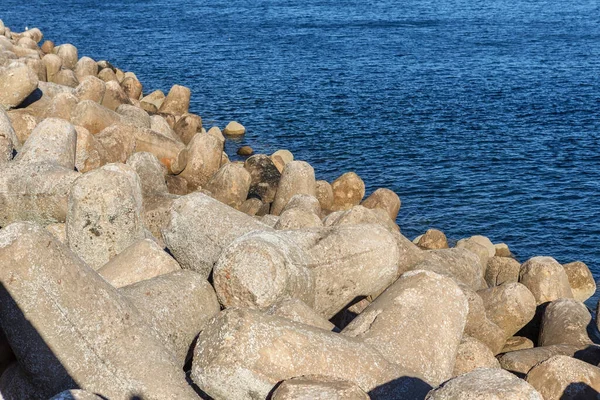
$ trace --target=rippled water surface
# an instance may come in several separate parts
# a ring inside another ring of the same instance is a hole
[[[192,111],[200,114],[207,126],[239,119],[249,131],[240,143],[228,143],[230,155],[242,144],[249,144],[258,152],[269,153],[285,147],[314,166],[318,178],[330,180],[351,169],[365,179],[368,193],[381,186],[396,190],[403,202],[398,221],[404,234],[411,238],[433,226],[455,239],[479,233],[507,243],[521,261],[535,255],[551,255],[561,263],[581,259],[600,277],[600,8],[598,0],[537,1],[408,0],[402,2],[383,0],[374,5],[363,1],[272,0],[195,2],[178,0],[123,1],[114,3],[82,1],[27,2],[2,0],[0,16],[14,30],[37,26],[55,43],[73,42],[83,55],[109,60],[124,70],[134,70],[147,92],[156,89],[167,91],[174,82],[192,88]]]

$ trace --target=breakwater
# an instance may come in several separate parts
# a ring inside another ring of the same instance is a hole
[[[595,292],[595,282],[584,263],[561,264],[549,257],[535,257],[521,263],[513,258],[508,246],[477,235],[464,238],[450,248],[443,232],[431,229],[412,242],[403,236],[395,222],[401,203],[396,193],[382,187],[365,198],[365,183],[356,173],[346,172],[331,182],[316,179],[313,167],[286,150],[250,156],[243,162],[231,162],[222,150],[229,137],[243,135],[246,129],[234,120],[222,128],[204,126],[201,116],[189,112],[191,93],[186,86],[173,85],[167,94],[145,89],[135,74],[103,61],[80,56],[76,46],[45,41],[39,28],[15,33],[2,25],[0,87],[1,118],[0,229],[1,296],[0,315],[4,368],[0,388],[5,398],[47,398],[61,391],[80,388],[90,393],[62,394],[63,398],[96,394],[109,398],[196,398],[203,395],[218,399],[297,398],[314,393],[332,393],[330,397],[387,399],[464,397],[559,398],[570,385],[586,380],[577,390],[596,391],[598,351],[587,332],[592,317],[583,302]]]

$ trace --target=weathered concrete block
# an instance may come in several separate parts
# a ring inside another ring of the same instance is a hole
[[[5,67],[0,67],[0,105],[8,109],[13,108],[21,104],[38,86],[38,78],[36,73],[26,65],[18,62],[14,62]]]
[[[292,297],[300,299],[310,306],[315,304],[315,279],[313,271],[306,267],[307,255],[295,243],[284,235],[264,230],[264,231],[252,232],[240,237],[227,246],[221,254],[213,270],[213,277],[215,289],[221,303],[225,307],[243,307],[264,309],[281,300]]]
[[[57,118],[63,119],[67,121],[70,121],[74,112],[79,101],[75,95],[71,93],[60,93],[52,99],[52,104],[50,108],[46,114],[46,117]]]
[[[29,37],[24,36],[19,39],[18,38],[17,44],[18,46],[27,48],[32,49],[34,50],[38,48],[37,43]]]
[[[40,48],[41,48],[42,52],[46,54],[51,54],[55,46],[54,42],[50,40],[45,40]]]
[[[45,64],[43,63],[41,59],[34,59],[29,58],[22,60],[22,61],[35,72],[38,78],[38,84],[42,81],[47,81],[47,73]]]
[[[380,209],[369,209],[359,205],[357,205],[347,210],[334,212],[328,215],[324,220],[324,226],[334,226],[352,224],[377,224],[383,226],[391,232],[398,232],[399,230],[398,226],[390,219],[387,213]]]
[[[281,176],[281,174],[275,166],[270,157],[262,154],[258,154],[250,157],[244,162],[244,168],[250,173],[251,179],[251,184],[249,190],[249,195],[259,197],[263,202],[270,203],[274,201]]]
[[[412,271],[405,274],[374,301],[343,330],[343,334],[361,339],[366,343],[378,350],[389,360],[405,369],[416,372],[423,377],[429,384],[438,385],[452,376],[458,349],[467,319],[468,305],[466,298],[456,283],[450,278],[428,271]]]
[[[97,77],[98,70],[97,65],[95,61],[89,57],[84,56],[79,59],[76,64],[74,69],[77,79],[81,82],[85,78],[89,76]]]
[[[258,213],[266,206],[260,199],[256,198],[249,198],[242,203],[242,204],[238,209],[242,212],[250,216],[262,216]]]
[[[482,299],[488,319],[503,329],[506,338],[513,336],[530,321],[535,317],[536,307],[536,302],[532,293],[522,284],[513,282],[487,289],[481,290],[477,292]]]
[[[44,225],[59,222],[64,222],[67,214],[67,202],[72,184],[80,175],[79,173],[52,163],[25,163],[13,161],[0,166],[0,226],[5,226],[12,222],[21,221],[32,221]]]
[[[335,329],[335,325],[320,315],[316,313],[316,311],[300,299],[290,298],[288,299],[283,299],[269,307],[265,312],[270,315],[274,315],[289,319],[293,321],[331,331]]]
[[[127,286],[121,288],[120,292],[136,306],[149,325],[154,327],[163,340],[167,348],[172,348],[177,357],[180,367],[184,364],[191,346],[198,333],[202,331],[209,320],[221,310],[214,290],[207,280],[195,272],[187,270],[180,270],[165,274]]]
[[[308,228],[315,228],[322,227],[323,223],[317,214],[312,211],[308,211],[300,208],[290,208],[281,213],[277,222],[274,227],[276,230],[292,230]]]
[[[561,298],[573,298],[573,296],[567,275],[563,267],[557,261],[550,257],[533,257],[522,265],[520,271],[519,281],[526,286],[532,292],[536,299],[538,305]]]
[[[109,163],[125,163],[128,158],[134,153],[136,148],[135,133],[135,127],[120,124],[116,124],[105,128],[97,134],[93,135],[96,140],[104,149]]]
[[[588,335],[587,328],[591,323],[592,317],[586,306],[581,302],[574,299],[559,299],[553,301],[547,305],[543,314],[538,344],[540,346],[547,346],[557,344],[569,344],[580,347],[592,344],[592,341]]]
[[[14,148],[18,151],[30,135],[34,128],[37,126],[38,122],[37,118],[33,115],[29,114],[25,109],[15,109],[6,113],[9,119],[17,139],[14,138],[6,125],[2,124],[2,131],[5,132],[3,136],[12,138]],[[0,114],[2,114],[2,110],[0,110]],[[1,115],[0,119],[2,119]]]
[[[314,174],[314,169],[307,163],[303,161],[291,161],[286,166],[282,173],[274,200],[271,209],[271,214],[275,215],[279,215],[292,197],[297,194],[307,194],[315,197],[315,193],[316,184]]]
[[[136,152],[129,157],[126,164],[132,167],[138,175],[140,179],[142,190],[144,196],[155,194],[161,194],[168,193],[168,190],[166,182],[167,169],[158,159],[154,154],[147,152]]]
[[[79,84],[75,89],[73,93],[80,101],[87,100],[91,100],[99,104],[102,102],[106,89],[105,82],[101,80],[94,76],[88,75],[89,76],[82,77]]]
[[[304,236],[308,239],[300,246],[305,248],[310,257],[315,276],[315,311],[329,319],[357,297],[378,294],[393,282],[397,275],[398,265],[402,263],[402,254],[393,235],[383,227],[376,225],[343,225],[312,231],[287,231],[290,233],[297,232],[296,239]]]
[[[424,260],[412,268],[417,269],[429,270],[444,275],[450,276],[474,290],[479,290],[487,287],[484,277],[485,269],[481,264],[478,256],[469,250],[462,248],[455,248],[451,249],[431,250],[423,253]]]
[[[150,129],[172,139],[177,140],[177,136],[163,116],[159,115],[150,115]]]
[[[223,134],[231,136],[240,136],[245,134],[246,130],[244,126],[238,122],[236,121],[230,121],[223,130]]]
[[[191,140],[197,133],[202,131],[202,120],[200,116],[193,114],[187,113],[182,115],[176,123],[173,128],[174,131],[184,144],[188,144]]]
[[[66,224],[64,223],[53,223],[55,224],[46,225],[45,228],[48,231],[57,239],[63,244],[67,245],[66,232]]]
[[[401,206],[401,202],[399,196],[394,192],[388,189],[384,188],[380,188],[375,190],[372,194],[361,203],[361,205],[367,208],[372,209],[377,208],[386,211],[392,221],[395,221],[398,215]]]
[[[489,249],[485,245],[476,240],[472,238],[468,238],[459,240],[456,244],[455,248],[463,248],[468,250],[477,255],[480,261],[484,275],[490,257],[489,254]]]
[[[188,157],[187,164],[180,175],[188,181],[188,187],[192,190],[197,190],[207,183],[215,173],[219,170],[221,163],[222,143],[212,136],[204,134],[196,134],[187,146]]]
[[[24,37],[27,37],[32,39],[35,43],[39,43],[43,38],[43,34],[40,30],[39,28],[31,28],[33,29],[29,29],[22,33]]]
[[[494,244],[495,250],[496,248],[495,256],[498,257],[508,257],[512,258],[514,256],[513,255],[509,248],[507,244],[503,243],[496,243],[498,244]]]
[[[59,392],[76,386],[109,398],[128,398],[135,395],[150,399],[162,399],[172,397],[187,399],[197,398],[186,383],[181,369],[177,367],[173,356],[167,352],[153,330],[148,327],[137,310],[110,285],[41,227],[28,223],[17,223],[0,230],[0,264],[11,266],[0,270],[0,281],[2,285],[0,292],[0,322],[22,368],[47,398]]]
[[[365,185],[361,178],[355,172],[348,172],[336,179],[332,184],[333,195],[334,197],[332,209],[333,211],[346,210],[360,204],[365,194]]]
[[[69,122],[62,119],[54,118],[47,118],[39,124],[32,132],[15,159],[24,163],[52,163],[68,169],[73,170],[75,166],[77,139],[77,134],[75,128]]]
[[[600,368],[579,360],[566,356],[557,355],[535,366],[527,375],[527,382],[537,389],[545,400],[564,400],[587,399],[594,399],[599,397],[600,389]]]
[[[292,209],[301,209],[305,211],[309,211],[317,215],[321,215],[321,209],[320,204],[317,198],[311,195],[305,194],[297,194],[292,197],[284,208],[282,212]]]
[[[0,106],[0,164],[5,163],[12,160],[13,156],[13,149],[20,149],[20,144],[17,136],[12,126],[11,120],[2,106]]]
[[[490,287],[498,286],[504,283],[518,282],[521,264],[514,258],[494,256],[488,260],[485,276],[485,280]]]
[[[251,182],[251,177],[247,170],[240,164],[235,164],[231,163],[223,166],[212,176],[205,186],[205,188],[212,193],[214,198],[234,208],[238,209],[247,198]]]
[[[29,113],[34,116],[40,121],[47,117],[49,110],[52,108],[53,100],[56,96],[62,93],[68,93],[72,94],[73,89],[69,87],[53,83],[40,81],[38,85],[38,89],[20,105],[26,107],[25,110]]]
[[[188,163],[188,152],[185,147],[181,142],[171,139],[149,129],[138,128],[134,128],[133,131],[135,147],[135,152],[149,152],[155,155],[158,159],[167,169],[172,174],[180,174]]]
[[[133,105],[121,104],[115,111],[122,116],[123,123],[135,126],[140,128],[144,128],[151,129],[151,122],[150,117],[148,113],[142,109]]]
[[[360,340],[290,321],[284,318],[266,315],[257,311],[245,309],[229,309],[222,312],[208,324],[198,338],[192,370],[192,378],[199,387],[213,398],[233,400],[259,398],[265,398],[278,382],[299,376],[313,374],[322,375],[355,383],[365,392],[380,389],[376,398],[394,398],[391,393],[406,393],[415,388],[412,381],[401,381],[401,377],[415,376],[386,361],[380,353],[366,345]],[[420,385],[421,396],[424,385]]]
[[[246,233],[256,230],[269,230],[269,227],[250,217],[204,194],[196,192],[177,199],[173,204],[170,221],[167,227],[163,230],[163,238],[168,248],[183,268],[195,270],[207,278],[225,246]]]
[[[54,77],[53,82],[60,85],[67,86],[72,88],[76,88],[79,84],[79,83],[73,70],[63,68],[59,71],[58,71]]]
[[[478,368],[500,368],[500,364],[488,346],[480,341],[469,336],[463,336],[463,337],[459,346],[453,371],[452,378],[472,371]]]
[[[494,257],[496,252],[496,248],[489,238],[481,235],[475,235],[468,238],[462,239],[457,242],[457,247],[461,247],[461,243],[472,242],[476,243],[486,248],[488,252],[488,258]]]
[[[136,241],[144,238],[143,212],[141,188],[139,177],[132,168],[123,164],[108,164],[102,167],[84,174],[73,184],[69,199],[68,212],[66,220],[69,247],[89,265],[97,270],[122,251]]]
[[[590,270],[585,263],[578,261],[564,264],[563,267],[567,276],[574,298],[579,301],[583,302],[590,298],[596,291],[596,283]]]
[[[452,379],[430,392],[425,399],[430,400],[513,400],[544,400],[544,398],[537,392],[533,386],[504,370],[495,368],[491,369],[482,368]]]
[[[129,285],[182,269],[177,262],[153,241],[148,239],[143,239],[134,243],[122,251],[108,262],[98,269],[98,273],[106,280],[114,286],[118,288]]]
[[[160,90],[155,90],[155,91],[144,97],[140,101],[142,106],[146,111],[151,112],[147,109],[147,105],[150,105],[154,107],[152,112],[158,112],[165,98],[164,93]]]
[[[175,200],[181,196],[165,193],[163,194],[156,194],[150,195],[148,194],[144,196],[144,223],[146,228],[150,231],[161,247],[166,247],[162,234],[162,230],[166,228],[170,221],[171,217],[171,209]]]
[[[535,365],[556,355],[562,355],[573,356],[578,350],[577,346],[562,344],[560,345],[555,345],[539,347],[508,352],[498,357],[501,367],[506,370],[521,376],[525,376]]]
[[[315,195],[319,202],[322,210],[331,210],[333,203],[333,191],[331,185],[327,181],[321,180],[317,180],[316,183]]]
[[[416,243],[420,248],[427,250],[446,249],[448,248],[448,244],[446,236],[442,231],[435,229],[429,229],[422,235]]]
[[[530,349],[534,347],[534,343],[529,339],[525,337],[519,336],[513,336],[507,340],[501,352],[506,353],[514,351],[526,349]]]
[[[127,105],[131,105],[131,100],[123,90],[119,84],[119,83],[113,80],[110,80],[105,83],[105,92],[101,104],[106,108],[112,111],[116,111],[118,107],[124,104]]]
[[[98,78],[108,83],[109,82],[113,81],[119,83],[119,81],[117,77],[115,72],[110,68],[103,68],[99,70],[98,74]]]
[[[139,80],[134,76],[130,75],[124,77],[123,81],[121,82],[121,86],[129,98],[139,100],[142,93],[143,87]]]
[[[64,67],[74,71],[78,61],[78,52],[76,47],[71,44],[63,44],[54,48],[55,53],[62,59]]]
[[[272,400],[368,400],[371,398],[354,383],[336,379],[312,375],[289,379],[281,383],[272,395]]]
[[[91,100],[84,100],[79,102],[75,110],[71,120],[73,125],[85,127],[91,133],[95,135],[111,125],[120,124],[121,122],[121,116],[115,112],[110,110]]]
[[[479,294],[465,285],[459,285],[467,299],[469,306],[469,310],[464,333],[478,340],[487,345],[494,355],[501,353],[506,341],[506,332],[487,318],[486,312],[483,300]]]
[[[188,113],[190,101],[191,93],[190,89],[186,87],[178,85],[173,85],[162,103],[159,108],[159,112],[169,114],[180,115]]]
[[[89,132],[86,128],[80,126],[76,126],[77,140],[75,166],[79,172],[84,173],[100,167],[108,163],[109,157],[106,150],[96,137]]]

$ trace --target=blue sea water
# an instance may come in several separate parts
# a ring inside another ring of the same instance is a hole
[[[506,242],[521,261],[536,255],[551,255],[562,263],[582,259],[600,279],[600,3],[596,0],[540,1],[407,0],[403,1],[245,0],[214,1],[160,0],[108,2],[78,1],[28,2],[5,0],[0,4],[0,18],[15,31],[38,26],[55,43],[74,43],[81,55],[110,60],[115,66],[135,72],[148,92],[178,83],[192,88],[192,111],[202,115],[205,127],[238,119],[248,130],[241,142],[227,142],[229,155],[245,143],[266,154],[285,147],[315,167],[317,178],[331,181],[346,171],[355,171],[365,180],[368,194],[380,186],[395,190],[403,201],[398,221],[404,234],[412,238],[432,227],[443,230],[452,240],[481,233],[496,242]]]

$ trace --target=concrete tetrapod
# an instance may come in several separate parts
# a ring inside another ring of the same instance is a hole
[[[394,235],[380,225],[366,224],[362,225],[343,225],[312,230],[298,231],[288,231],[288,235],[294,235],[300,246],[304,248],[309,256],[309,268],[313,270],[315,278],[315,311],[327,318],[331,318],[357,297],[365,297],[378,294],[390,285],[395,279],[404,254]]]
[[[576,261],[567,264],[563,264],[563,267],[567,276],[575,299],[582,302],[586,301],[589,298],[596,292],[596,284],[593,276],[586,264],[580,261]]]
[[[464,285],[460,285],[461,289],[467,298],[469,309],[464,334],[468,335],[478,340],[487,345],[494,355],[501,353],[506,341],[506,334],[504,330],[488,319],[482,298],[476,292]]]
[[[365,297],[382,291],[395,279],[400,257],[394,236],[383,227],[376,225],[345,225],[327,228],[273,232],[254,232],[239,238],[223,251],[214,270],[215,288],[224,307],[246,307],[262,309],[288,297],[301,299],[323,317],[331,318],[357,297]]]
[[[279,215],[292,197],[297,194],[308,194],[314,196],[316,195],[316,182],[313,167],[303,161],[290,161],[285,167],[280,179],[271,209],[271,214],[275,215]]]
[[[523,380],[518,378],[510,373],[501,369],[494,368],[490,369],[485,368],[481,368],[452,379],[432,391],[427,395],[426,400],[545,400],[535,389],[535,388]]]
[[[30,162],[46,162],[53,163],[68,169],[73,170],[75,166],[77,138],[77,134],[73,125],[63,119],[53,118],[47,118],[38,124],[22,147],[14,161]]]
[[[69,208],[66,220],[66,232],[70,248],[87,263],[93,268],[97,270],[122,251],[136,241],[144,238],[143,212],[141,188],[139,177],[132,168],[124,164],[117,164],[106,165],[83,175],[73,184],[69,199]]]
[[[573,294],[569,282],[568,277],[563,267],[557,261],[550,257],[543,257],[534,257],[525,262],[521,267],[519,277],[519,282],[526,286],[533,294],[536,299],[538,305],[558,299],[563,298],[573,298]]]
[[[165,243],[182,268],[195,270],[207,278],[223,249],[237,238],[249,232],[257,230],[262,231],[272,229],[266,225],[249,216],[226,205],[200,192],[196,192],[181,197],[173,202],[170,221],[162,232]]]
[[[13,155],[13,151],[16,147],[17,150],[20,146],[19,141],[10,119],[3,107],[0,104],[0,164],[7,162],[12,160]]]
[[[360,340],[274,316],[267,315],[255,310],[231,308],[223,311],[208,324],[199,336],[194,355],[191,377],[200,388],[216,400],[265,399],[278,382],[302,375],[321,375],[355,383],[364,391],[369,393],[373,399],[411,399],[424,398],[428,386],[417,376],[389,362],[377,351]]]
[[[44,225],[59,222],[64,222],[67,214],[67,202],[73,182],[82,174],[52,163],[26,163],[13,161],[0,165],[0,226],[5,226],[12,222],[21,221],[32,221]]]
[[[122,251],[99,269],[98,273],[105,279],[115,287],[119,288],[175,271],[181,270],[181,268],[175,260],[152,240],[148,239],[142,239],[134,243]]]
[[[270,306],[283,299],[290,298],[296,298],[301,300],[309,306],[313,306],[315,302],[315,280],[313,272],[306,265],[307,255],[291,240],[287,236],[271,231],[258,231],[249,233],[233,241],[221,254],[214,268],[213,275],[215,289],[221,303],[225,307],[245,307],[262,309]]]
[[[135,395],[150,399],[176,398],[187,399],[196,398],[196,394],[186,383],[183,374],[174,361],[173,355],[166,351],[153,330],[149,329],[136,309],[111,286],[43,228],[30,223],[15,223],[0,231],[0,264],[10,267],[0,269],[1,296],[0,307],[0,322],[20,365],[37,386],[49,397],[74,386],[115,399],[125,399]]]
[[[532,293],[523,285],[519,283],[514,282],[503,284],[492,288],[481,290],[477,292],[482,299],[488,319],[504,330],[506,339],[514,335],[530,321],[534,318],[536,310],[536,301]]]
[[[557,344],[567,344],[582,347],[593,343],[587,332],[587,328],[591,323],[592,317],[586,306],[581,302],[574,299],[560,299],[550,302],[544,311],[542,319],[538,343],[539,346],[547,346]]]
[[[272,400],[368,400],[371,398],[355,384],[350,382],[318,376],[302,376],[304,377],[293,378],[282,382],[275,391],[272,396]]]
[[[120,293],[126,297],[135,305],[149,325],[153,327],[163,339],[166,348],[172,349],[177,357],[179,366],[183,367],[186,357],[195,338],[204,327],[208,321],[221,310],[214,290],[207,280],[194,271],[180,270],[120,288]]]
[[[537,364],[550,358],[557,355],[575,356],[578,358],[583,358],[589,360],[590,362],[595,361],[596,365],[599,362],[598,357],[600,350],[599,346],[589,346],[583,349],[574,345],[564,344],[552,345],[512,351],[504,354],[498,357],[500,363],[502,368],[511,372],[519,376],[524,376]]]
[[[465,284],[475,291],[488,287],[484,279],[485,270],[480,263],[479,257],[474,253],[464,248],[450,248],[452,249],[428,250],[423,253],[424,260],[420,263],[414,266],[413,269],[420,269],[427,270],[452,277],[459,282]]]
[[[453,377],[455,377],[472,371],[478,368],[500,368],[500,364],[492,352],[487,345],[480,341],[467,335],[464,335],[459,346],[453,373]]]
[[[377,349],[389,360],[402,367],[422,375],[429,384],[436,386],[452,377],[456,356],[467,319],[468,305],[466,298],[456,283],[450,278],[428,271],[412,271],[405,274],[384,292],[348,325],[342,332],[345,335],[362,339],[367,344]]]
[[[527,382],[536,388],[543,396],[545,400],[565,400],[588,399],[596,399],[600,397],[600,368],[568,356],[557,355],[535,366],[527,375]]]

